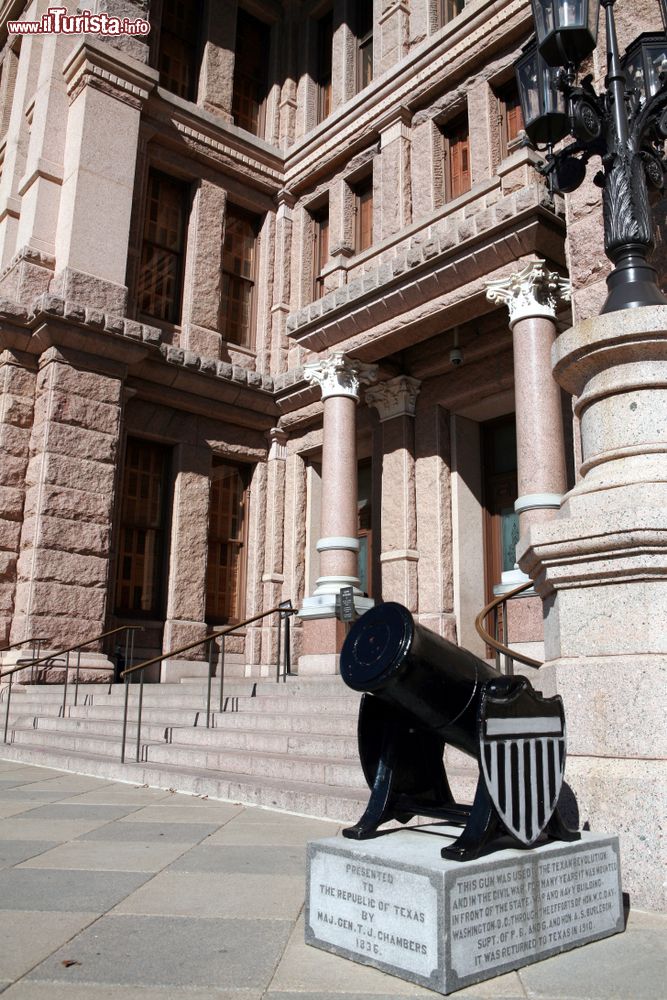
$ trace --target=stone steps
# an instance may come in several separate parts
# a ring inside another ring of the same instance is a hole
[[[120,763],[125,685],[114,685],[110,695],[106,686],[87,685],[85,693],[80,686],[78,706],[69,703],[65,718],[58,718],[63,688],[32,687],[12,703],[12,745],[0,745],[0,755],[50,766],[172,788],[348,822],[359,818],[370,795],[358,759],[356,733],[359,696],[343,687],[339,678],[289,678],[287,684],[257,681],[257,697],[250,697],[247,680],[241,686],[248,693],[236,695],[227,712],[211,712],[211,728],[205,728],[206,681],[192,680],[144,687],[140,761],[135,763],[136,741],[137,687],[131,686],[125,764]],[[477,767],[459,754],[448,758],[448,777],[458,801],[472,801],[477,779]]]

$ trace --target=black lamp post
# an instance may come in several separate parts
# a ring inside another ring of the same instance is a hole
[[[615,0],[599,0],[605,11],[607,42],[606,90],[598,96],[588,76],[576,85],[579,64],[597,45],[598,0],[537,0],[532,1],[537,37],[535,49],[526,48],[516,68],[526,132],[533,145],[546,144],[546,161],[537,168],[547,177],[552,192],[571,193],[583,182],[590,157],[600,155],[603,169],[593,179],[603,191],[605,252],[615,266],[607,280],[609,292],[601,313],[648,305],[667,305],[667,299],[658,287],[657,274],[647,259],[654,245],[647,183],[662,191],[667,167],[664,145],[667,134],[667,34],[647,33],[640,35],[620,58],[613,11]],[[575,140],[554,153],[552,147],[569,133]],[[662,15],[667,26],[667,0],[660,0]]]

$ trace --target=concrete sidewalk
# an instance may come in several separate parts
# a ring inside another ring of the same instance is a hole
[[[382,1000],[438,996],[382,973],[305,946],[303,924],[306,841],[337,832],[337,824],[0,760],[0,992],[5,1000],[223,1000]],[[631,912],[627,932],[458,993],[455,997],[557,1000],[661,1000],[667,993],[666,942],[667,918]]]

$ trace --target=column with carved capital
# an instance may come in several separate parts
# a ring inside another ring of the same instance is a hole
[[[551,351],[556,335],[556,311],[560,301],[569,301],[570,283],[558,274],[549,270],[544,262],[538,261],[527,265],[507,278],[487,283],[487,296],[491,301],[504,303],[508,307],[513,338],[517,455],[518,498],[514,508],[520,516],[520,532],[524,536],[530,524],[550,519],[558,509],[567,484],[560,388],[554,380],[551,369]],[[510,588],[529,579],[522,572],[503,573],[503,587]]]
[[[355,589],[355,608],[361,614],[374,603],[360,594],[357,568],[358,550],[356,411],[361,385],[374,379],[377,367],[346,358],[340,351],[323,359],[307,364],[303,372],[307,380],[321,388],[324,407],[323,424],[321,536],[317,544],[320,560],[320,572],[314,594],[304,600],[299,616],[303,619],[335,618],[337,598],[341,588],[351,586]],[[334,648],[320,651],[324,654],[335,652]]]
[[[100,309],[122,314],[126,311],[127,290],[125,286],[130,225],[134,188],[141,108],[158,79],[158,72],[118,50],[86,36],[66,61],[63,70],[70,102],[64,156],[64,172],[55,244],[56,274],[52,289],[65,298],[93,305]]]
[[[417,397],[421,384],[419,380],[402,375],[366,390],[366,402],[377,409],[382,426],[383,438],[381,536],[382,600],[397,600],[413,612],[417,611],[417,566],[419,555],[416,546],[415,434],[414,421]]]

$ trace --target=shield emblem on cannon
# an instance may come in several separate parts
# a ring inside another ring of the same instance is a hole
[[[534,691],[527,681],[519,678],[488,682],[480,704],[478,723],[481,772],[487,791],[506,830],[526,846],[533,844],[548,824],[555,810],[562,784],[566,757],[566,740],[564,710],[560,696],[546,699]]]

